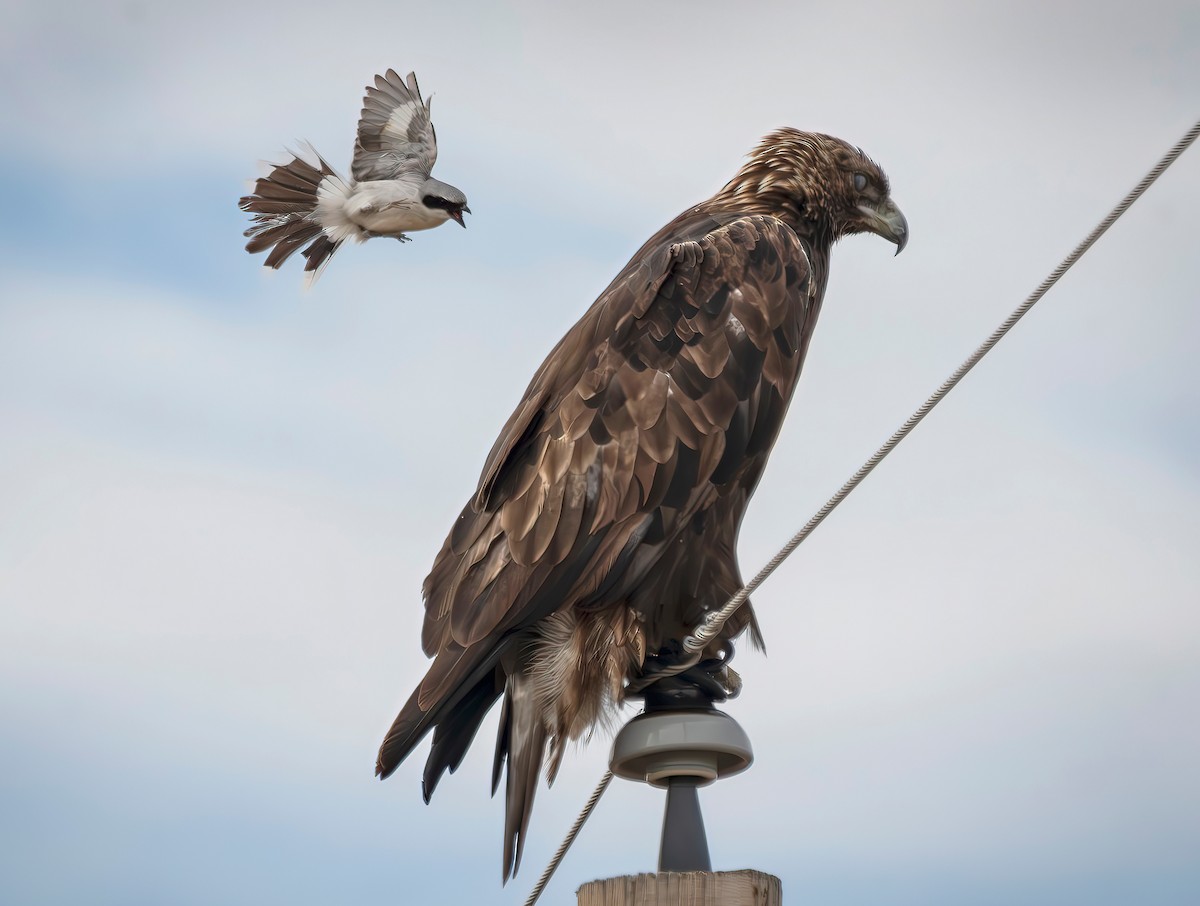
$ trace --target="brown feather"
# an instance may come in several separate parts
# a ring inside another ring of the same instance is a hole
[[[513,557],[517,563],[533,565],[542,558],[554,537],[562,514],[563,499],[566,483],[561,480],[549,485],[543,507],[530,531],[523,538],[510,541]]]
[[[239,199],[239,208],[254,215],[252,224],[243,234],[250,239],[245,248],[249,253],[257,253],[271,249],[263,266],[277,269],[306,243],[310,243],[303,253],[306,260],[305,271],[315,272],[328,261],[341,243],[330,240],[319,223],[311,219],[316,209],[319,185],[327,176],[337,176],[332,168],[320,157],[317,167],[298,157],[293,157],[290,161],[274,166],[269,175],[256,181],[254,193]]]
[[[505,694],[505,721],[500,728],[495,759],[497,765],[507,759],[506,801],[502,877],[505,882],[518,870],[523,852],[525,838],[544,755],[547,735],[544,723],[532,700],[532,685],[521,671],[510,673]]]
[[[425,582],[426,620],[421,643],[435,661],[385,739],[376,769],[386,777],[432,728],[434,741],[426,771],[428,793],[444,771],[457,767],[485,710],[504,687],[492,787],[507,770],[504,877],[519,865],[541,766],[552,779],[569,740],[585,737],[621,695],[622,683],[640,669],[645,656],[677,642],[742,584],[734,547],[740,522],[795,389],[826,285],[830,246],[840,235],[865,230],[852,177],[865,172],[875,191],[886,193],[886,178],[859,150],[829,137],[783,129],[765,139],[734,179],[711,199],[679,216],[644,245],[540,366],[488,456],[472,502],[456,521]],[[760,641],[748,602],[733,617],[709,650],[747,629]],[[286,174],[288,190],[302,191],[315,175],[299,168]],[[259,204],[291,201],[291,195],[271,188]],[[379,92],[399,90],[377,82]]]

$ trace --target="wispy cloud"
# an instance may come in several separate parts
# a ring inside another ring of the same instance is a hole
[[[759,135],[782,122],[844,134],[886,167],[915,235],[900,259],[865,238],[837,248],[826,305],[798,396],[740,540],[745,572],[756,569],[1061,257],[1195,117],[1190,79],[1200,66],[1200,22],[1189,4],[966,6],[611,4],[585,17],[554,4],[454,8],[358,3],[352,41],[322,6],[218,3],[200,12],[133,3],[15,6],[0,39],[12,113],[0,142],[6,210],[0,284],[0,712],[11,768],[0,782],[0,899],[16,902],[346,902],[404,895],[408,902],[516,900],[525,885],[498,895],[500,806],[487,800],[487,733],[428,810],[418,801],[416,761],[383,786],[369,777],[377,738],[421,672],[419,583],[499,428],[540,359],[652,229],[719,186]],[[729,708],[749,729],[760,760],[747,774],[704,792],[715,860],[783,874],[792,898],[847,902],[1188,903],[1196,895],[1198,633],[1200,491],[1194,206],[1200,171],[1191,151],[755,598],[772,656],[738,655],[747,693]],[[295,137],[310,139],[340,166],[348,159],[361,85],[384,67],[415,68],[434,100],[443,174],[472,198],[471,228],[345,249],[313,292],[303,292],[297,267],[261,278],[240,240],[242,181]],[[581,879],[653,868],[660,793],[616,785],[555,881],[559,900]],[[540,792],[527,864],[549,854],[603,766],[605,739],[570,758],[553,793]]]

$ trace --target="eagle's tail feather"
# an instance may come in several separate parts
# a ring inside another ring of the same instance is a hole
[[[451,679],[461,675],[461,681],[451,684],[467,691],[463,694],[446,695],[432,707],[427,703],[422,709],[422,697],[433,670],[440,665],[436,660],[430,673],[414,691],[390,727],[378,753],[375,773],[382,779],[389,777],[421,741],[430,730],[434,730],[433,744],[423,776],[424,799],[428,802],[443,772],[456,770],[480,725],[503,688],[503,678],[492,659],[487,659],[473,670],[456,671],[462,664],[461,658],[448,668]]]
[[[246,246],[247,252],[254,253],[270,250],[263,265],[277,269],[296,251],[307,244],[303,254],[306,259],[305,270],[313,281],[340,245],[358,229],[341,214],[339,202],[344,200],[352,187],[328,163],[310,148],[316,164],[294,154],[288,163],[274,165],[269,174],[256,181],[253,194],[242,197],[238,207],[254,215],[252,224],[243,234],[250,240]]]
[[[518,671],[508,676],[499,726],[493,771],[493,795],[498,785],[501,768],[507,758],[506,803],[502,876],[504,882],[516,874],[520,863],[546,746],[547,732],[534,699],[533,684],[523,672]]]
[[[431,725],[430,716],[421,710],[419,703],[421,687],[417,686],[391,725],[378,752],[375,773],[380,779],[385,779],[393,773],[428,731]]]
[[[494,675],[486,677],[473,687],[437,725],[434,730],[431,749],[423,774],[423,793],[425,801],[429,801],[442,775],[447,771],[454,773],[461,763],[484,718],[501,693]]]
[[[428,802],[442,775],[448,770],[452,773],[457,769],[488,711],[500,695],[501,671],[491,668],[471,686],[465,695],[448,700],[429,712],[422,711],[419,702],[421,687],[415,690],[388,732],[377,758],[376,774],[382,778],[389,776],[416,746],[430,729],[434,730],[432,746],[423,774],[423,797]],[[523,672],[517,671],[507,677],[497,739],[491,791],[496,792],[501,774],[507,761],[506,805],[503,863],[503,881],[515,875],[519,867],[534,799],[546,749],[547,731],[535,702],[533,683]]]

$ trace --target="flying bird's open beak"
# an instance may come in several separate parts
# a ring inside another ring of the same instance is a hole
[[[908,241],[909,231],[906,219],[894,202],[889,197],[876,207],[861,204],[858,209],[863,214],[866,221],[866,229],[895,243],[897,256],[904,249]]]
[[[462,215],[465,213],[471,213],[470,208],[464,205],[460,210],[456,211],[453,210],[449,211],[449,215],[465,229],[465,222]]]

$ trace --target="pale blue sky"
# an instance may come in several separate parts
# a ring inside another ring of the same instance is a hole
[[[7,3],[0,43],[3,107],[0,248],[0,901],[13,904],[520,903],[605,766],[607,735],[571,754],[554,789],[540,791],[522,874],[500,889],[501,804],[487,798],[493,717],[464,765],[426,808],[418,792],[423,751],[384,785],[372,779],[375,746],[425,666],[419,645],[420,583],[492,440],[543,355],[652,230],[719,187],[763,133],[782,124],[834,133],[860,145],[886,168],[913,235],[902,257],[871,236],[841,244],[801,388],[741,537],[743,571],[756,569],[1035,285],[1199,115],[1200,12],[1193,3],[608,4],[581,13],[562,4],[254,3]],[[729,708],[750,733],[759,759],[749,772],[703,793],[715,866],[780,874],[790,904],[1188,904],[1200,901],[1200,557],[1200,319],[1196,216],[1200,150],[1192,149],[755,598],[770,654],[738,653],[747,692]],[[418,72],[442,140],[436,175],[468,193],[470,224],[346,249],[307,293],[296,265],[268,275],[244,251],[237,200],[261,160],[304,138],[345,169],[364,83],[386,67]],[[638,785],[614,783],[543,900],[568,904],[582,881],[654,868],[663,794]]]

